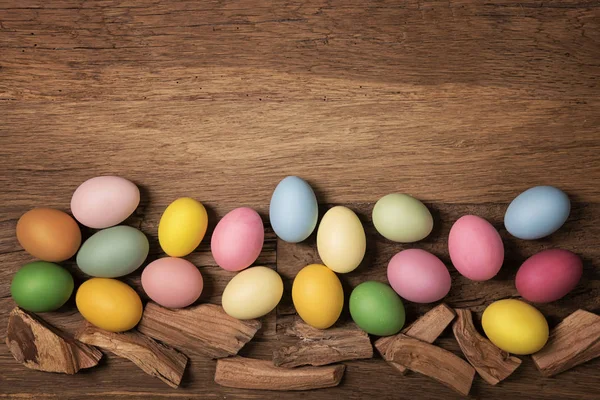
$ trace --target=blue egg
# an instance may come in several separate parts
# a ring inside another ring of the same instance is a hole
[[[509,233],[518,238],[528,240],[543,238],[555,232],[564,224],[568,217],[570,212],[570,202],[568,196],[561,190],[551,186],[537,186],[524,191],[511,202],[506,212],[504,219],[504,224]]]
[[[286,242],[297,243],[303,241],[312,233],[316,226],[318,218],[318,206],[316,197],[310,185],[299,177],[293,176],[288,176],[278,184],[273,193],[270,204],[270,222],[273,229],[277,236]]]

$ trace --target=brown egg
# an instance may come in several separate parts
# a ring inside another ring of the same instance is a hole
[[[25,213],[18,221],[16,231],[17,238],[22,247],[29,253],[35,257],[45,261],[54,262],[58,262],[66,260],[73,256],[77,251],[81,243],[81,233],[78,225],[74,219],[66,213],[59,210],[47,208],[36,208]]]

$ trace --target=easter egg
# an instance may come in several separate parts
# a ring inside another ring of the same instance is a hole
[[[205,208],[200,202],[188,197],[184,197],[176,200],[168,206],[162,215],[159,223],[158,232],[159,243],[164,252],[172,257],[183,257],[195,250],[202,240],[206,232],[208,224],[208,216]]]
[[[469,279],[476,281],[482,281],[490,279],[498,273],[503,263],[504,257],[504,248],[502,240],[496,229],[486,220],[477,216],[471,215],[465,215],[457,220],[453,225],[450,231],[448,241],[448,247],[451,260],[458,272]]]
[[[13,278],[10,289],[12,297],[19,307],[32,312],[44,312],[53,311],[59,308],[68,301],[71,295],[74,287],[74,282],[70,273],[65,269],[56,264],[42,261],[36,261],[25,265],[17,272]]]
[[[373,223],[377,231],[386,238],[394,242],[407,243],[415,242],[423,239],[429,235],[433,228],[433,219],[431,213],[423,203],[417,199],[406,194],[393,193],[385,196],[378,200],[373,209],[372,216]]]
[[[521,355],[526,355],[534,353],[542,349],[548,340],[549,332],[549,328],[546,320],[542,314],[534,307],[522,301],[514,299],[503,299],[495,302],[489,305],[485,310],[482,317],[482,327],[489,340],[500,349],[510,353]]]
[[[275,189],[271,198],[269,213],[271,226],[278,237],[287,242],[294,243],[300,242],[308,238],[315,228],[318,220],[318,206],[316,197],[314,192],[310,185],[299,177],[293,176],[288,176],[281,181]]]
[[[78,267],[85,273],[91,276],[108,278],[124,276],[134,271],[141,266],[148,254],[149,250],[149,243],[147,238],[141,231],[129,226],[116,226],[99,231],[86,240],[79,250],[76,259]]]
[[[65,213],[59,210],[47,208],[37,208],[29,211],[22,216],[17,223],[16,232],[17,239],[22,247],[30,254],[35,257],[46,261],[57,262],[66,260],[72,257],[77,251],[81,243],[81,233],[78,225],[72,217]]]
[[[136,292],[126,284],[118,280],[105,278],[92,278],[83,283],[79,288],[76,295],[76,301],[77,309],[86,320],[92,324],[102,329],[113,332],[120,332],[129,330],[136,326],[142,316],[142,303],[140,298]]]
[[[303,268],[295,277],[292,288],[292,298],[295,309],[301,318],[308,324],[318,329],[326,329],[333,325],[338,319],[341,313],[343,307],[344,301],[343,289],[340,281],[336,274],[330,269],[321,264],[312,264]]]
[[[130,181],[121,177],[115,176],[101,176],[89,179],[80,185],[75,191],[71,200],[71,210],[75,218],[84,225],[92,228],[101,229],[116,225],[120,223],[130,216],[135,210],[139,204],[140,200],[140,193],[138,187]]]
[[[222,305],[225,312],[232,317],[243,320],[258,318],[267,314],[273,310],[278,304],[282,297],[283,291],[283,283],[281,277],[273,270],[269,268],[261,266],[257,266],[243,270],[231,279],[224,291],[222,297]]]
[[[542,238],[551,234],[558,230],[566,221],[570,213],[570,202],[568,197],[564,192],[557,188],[550,186],[538,186],[529,189],[521,193],[511,202],[506,211],[504,219],[504,224],[508,232],[515,237],[522,239],[529,240]]]
[[[363,330],[370,334],[381,336],[387,336],[396,334],[401,330],[405,322],[405,312],[403,304],[400,298],[389,285],[380,282],[372,281],[368,281],[360,284],[352,291],[349,302],[350,313],[354,322]]]
[[[447,295],[451,287],[451,278],[448,270],[442,261],[434,255],[426,251],[419,249],[409,249],[397,253],[390,261],[388,265],[387,272],[388,281],[394,290],[403,298],[412,302],[419,303],[429,303],[437,301],[441,299]]]
[[[317,249],[320,257],[324,264],[335,272],[342,273],[350,272],[357,268],[361,262],[364,256],[366,248],[366,236],[361,222],[355,213],[348,208],[341,206],[336,206],[327,211],[323,217],[317,232]]]
[[[264,228],[262,220],[258,213],[251,208],[243,207],[232,210],[220,220],[215,229],[211,239],[211,248],[212,254],[217,264],[224,269],[230,271],[239,271],[246,268],[256,261],[261,252],[264,240]]]
[[[583,267],[581,259],[575,254],[569,251],[560,249],[550,249],[538,253],[530,257],[522,264],[517,273],[515,282],[517,290],[522,297],[529,301],[539,303],[543,303],[555,301],[563,297],[577,286],[583,272]]]
[[[203,279],[201,274],[197,267],[187,260],[179,258],[165,257],[154,261],[147,265],[142,272],[141,279],[142,286],[146,294],[155,302],[165,307],[172,308],[182,308],[190,305],[196,301],[201,295],[203,288]]]

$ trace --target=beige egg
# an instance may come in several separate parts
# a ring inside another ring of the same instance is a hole
[[[338,273],[345,273],[350,272],[357,268],[361,262],[365,254],[366,248],[366,238],[363,226],[357,215],[351,209],[341,206],[336,206],[327,211],[323,217],[317,232],[317,247],[319,255],[324,264],[332,270]]]
[[[258,318],[267,314],[273,310],[278,304],[281,299],[283,292],[283,283],[281,277],[273,270],[269,268],[261,266],[257,266],[244,270],[231,279],[224,291],[222,297],[222,305],[226,313],[235,318],[242,320]]]

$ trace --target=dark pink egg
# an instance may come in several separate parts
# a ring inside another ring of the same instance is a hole
[[[540,252],[527,259],[518,270],[515,281],[517,290],[523,298],[529,301],[539,303],[545,303],[555,301],[563,297],[577,286],[583,272],[583,267],[581,259],[575,254],[569,251],[560,249],[553,249]]]

